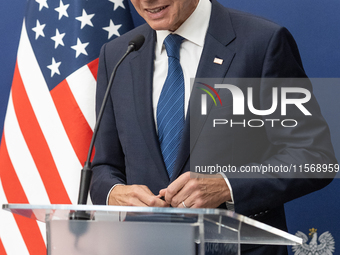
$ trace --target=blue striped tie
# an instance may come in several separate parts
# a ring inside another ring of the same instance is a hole
[[[170,34],[165,38],[164,43],[168,57],[168,72],[157,106],[157,118],[158,134],[160,145],[164,161],[170,178],[173,172],[176,159],[178,152],[183,129],[184,123],[184,79],[182,70],[179,59],[179,51],[183,38],[181,36],[174,34]]]

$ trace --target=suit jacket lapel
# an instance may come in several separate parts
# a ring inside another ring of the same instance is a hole
[[[133,77],[134,95],[134,99],[136,108],[137,118],[146,143],[149,149],[151,157],[153,158],[156,166],[159,171],[164,174],[164,178],[168,178],[167,172],[165,166],[159,144],[158,137],[155,126],[153,111],[152,94],[153,72],[153,65],[155,41],[156,41],[154,31],[150,28],[148,33],[145,37],[145,42],[141,49],[136,53],[134,58],[132,58],[130,62],[131,72]],[[152,60],[150,61],[144,61],[146,60]]]
[[[221,82],[225,76],[235,55],[235,50],[231,44],[231,43],[236,37],[228,11],[216,1],[212,0],[212,10],[209,27],[206,35],[205,44],[196,75],[196,78],[221,78]],[[200,111],[201,104],[200,93],[196,93],[194,85],[192,90],[188,112],[180,149],[175,168],[171,181],[175,180],[180,175],[185,164],[189,159],[189,157],[198,138],[202,127],[206,120],[207,116],[201,116],[198,114],[190,114],[190,109],[193,111]],[[213,62],[216,57],[223,60],[223,64],[217,64]],[[208,113],[211,108],[213,103],[211,100],[208,104]],[[190,122],[195,124],[195,128],[190,129]],[[199,118],[195,117],[199,115]]]

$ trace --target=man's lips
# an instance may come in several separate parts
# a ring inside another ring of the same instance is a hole
[[[161,6],[163,7],[159,7],[151,9],[146,9],[147,12],[154,14],[160,12],[169,6]]]

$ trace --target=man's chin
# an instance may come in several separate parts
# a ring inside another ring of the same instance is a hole
[[[153,30],[165,30],[174,31],[180,26],[177,26],[171,23],[164,20],[155,20],[149,21],[151,20],[146,20],[146,21],[150,26]]]

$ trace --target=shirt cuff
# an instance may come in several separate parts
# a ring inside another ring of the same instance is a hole
[[[228,210],[234,211],[234,201],[233,192],[232,188],[228,179],[223,172],[219,172],[218,174],[222,175],[222,176],[224,179],[230,191],[231,201],[226,201],[226,206]]]
[[[109,197],[112,190],[118,185],[125,185],[123,184],[115,184],[109,191],[107,195],[106,201],[106,205],[109,205]]]

